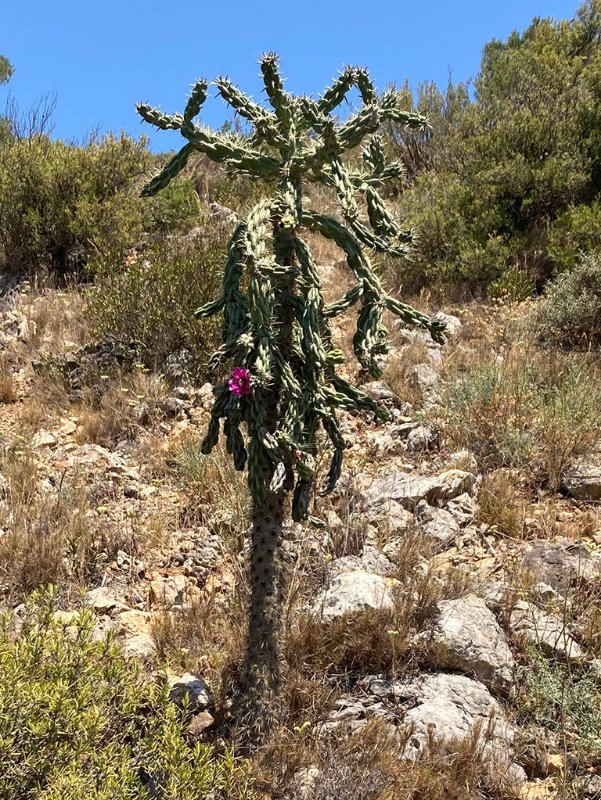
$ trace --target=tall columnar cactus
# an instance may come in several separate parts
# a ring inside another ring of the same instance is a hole
[[[383,420],[388,416],[363,392],[336,374],[344,355],[332,345],[331,321],[357,303],[360,307],[353,347],[358,362],[375,377],[381,373],[377,357],[387,351],[387,332],[382,320],[386,309],[404,322],[426,329],[437,342],[443,338],[443,325],[387,294],[373,269],[367,252],[405,256],[412,244],[413,233],[399,225],[386,207],[379,190],[388,182],[403,175],[400,163],[387,163],[379,129],[387,119],[419,130],[427,123],[421,116],[402,109],[400,95],[391,89],[379,97],[365,69],[347,67],[318,100],[286,92],[274,54],[265,54],[259,61],[270,109],[253,101],[224,76],[213,82],[219,94],[253,129],[248,139],[210,130],[195,123],[210,85],[202,79],[194,85],[183,114],[167,115],[144,104],[137,107],[143,119],[161,129],[178,129],[187,142],[142,192],[151,196],[167,185],[185,166],[192,154],[201,152],[230,169],[257,178],[272,187],[272,196],[258,203],[235,229],[229,243],[221,297],[196,311],[198,318],[223,313],[223,344],[208,363],[214,369],[226,362],[233,367],[231,377],[216,389],[212,416],[201,452],[209,454],[222,433],[237,470],[247,469],[253,504],[250,606],[245,685],[260,719],[277,693],[280,680],[280,637],[283,596],[282,545],[286,495],[292,491],[292,516],[297,522],[307,517],[314,488],[317,451],[329,440],[333,456],[320,494],[331,493],[340,474],[345,444],[337,417],[337,408],[367,410]],[[302,235],[303,229],[332,240],[343,252],[355,283],[335,302],[325,303],[318,268]],[[340,220],[304,206],[303,189],[307,182],[332,187],[340,207]],[[331,116],[354,86],[363,100],[359,110],[342,123]],[[344,153],[363,144],[361,169],[355,172],[343,163]],[[360,200],[364,201],[367,219],[360,213]]]

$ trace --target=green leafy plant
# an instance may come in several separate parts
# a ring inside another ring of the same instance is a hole
[[[230,378],[216,389],[212,418],[201,451],[209,454],[218,442],[222,419],[227,448],[238,471],[247,467],[253,504],[250,615],[244,680],[254,731],[271,718],[280,683],[281,636],[284,589],[282,547],[286,495],[293,490],[292,515],[296,521],[307,518],[316,477],[317,456],[322,444],[319,431],[323,429],[334,451],[322,494],[331,493],[340,474],[345,444],[335,412],[339,408],[367,410],[383,420],[387,415],[364,393],[344,380],[335,370],[345,357],[332,345],[331,321],[358,302],[361,308],[352,347],[360,364],[375,377],[381,373],[377,358],[387,350],[387,333],[382,320],[386,310],[442,339],[444,326],[387,294],[372,267],[366,251],[405,256],[414,240],[412,232],[401,227],[385,206],[379,189],[403,173],[400,163],[387,163],[379,129],[388,119],[412,128],[424,128],[426,119],[403,108],[401,94],[390,89],[379,98],[365,69],[347,68],[318,101],[286,92],[274,54],[265,54],[259,61],[270,110],[245,95],[226,77],[214,81],[220,96],[253,127],[248,140],[227,132],[216,133],[194,123],[207,96],[208,82],[196,82],[183,114],[168,115],[145,104],[137,107],[143,119],[161,129],[177,129],[188,142],[142,192],[150,197],[170,183],[196,151],[240,174],[247,174],[266,183],[272,195],[256,204],[230,237],[221,296],[196,312],[200,319],[223,311],[223,344],[208,363],[215,370],[225,362],[235,365]],[[322,293],[319,270],[301,233],[303,229],[332,240],[343,252],[356,283],[339,300],[327,306]],[[303,193],[306,182],[333,188],[343,221],[304,207]],[[362,108],[341,124],[331,115],[355,85],[362,99]],[[364,144],[362,169],[352,172],[343,162],[344,153]],[[365,201],[369,225],[363,223],[358,199]]]
[[[0,796],[5,800],[149,800],[160,797],[164,800],[203,800],[207,797],[253,799],[248,765],[228,752],[216,755],[207,744],[189,744],[186,731],[188,713],[177,708],[169,699],[166,684],[144,674],[134,661],[125,658],[111,639],[98,642],[93,634],[94,617],[89,611],[76,616],[54,613],[53,591],[32,594],[21,615],[22,628],[16,636],[10,614],[2,617],[0,629]]]
[[[580,261],[571,271],[561,274],[548,288],[538,310],[539,336],[542,342],[560,347],[588,349],[601,346],[601,256],[597,253],[590,253],[581,257]]]
[[[211,234],[207,227],[202,234],[188,241],[161,237],[125,269],[115,269],[115,259],[109,255],[94,258],[92,264],[96,280],[87,293],[89,315],[94,333],[101,337],[116,335],[134,343],[144,362],[151,367],[160,367],[169,355],[184,347],[194,353],[194,364],[189,365],[199,378],[210,354],[218,344],[219,327],[215,319],[203,320],[200,325],[194,318],[194,311],[217,291],[221,278],[221,267],[227,239],[218,231]],[[200,271],[202,279],[197,279]]]

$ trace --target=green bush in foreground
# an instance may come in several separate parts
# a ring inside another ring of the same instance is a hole
[[[541,302],[538,316],[540,328],[539,333],[541,340],[552,345],[568,348],[587,348],[601,346],[601,255],[591,253],[582,257],[579,264],[574,269],[559,276],[555,282],[548,287],[545,298]]]
[[[51,595],[35,595],[26,605],[24,627],[16,639],[7,616],[0,627],[0,797],[4,800],[175,800],[201,800],[205,798],[253,798],[247,765],[229,753],[215,755],[209,746],[197,743],[193,747],[186,741],[184,713],[169,701],[165,687],[141,672],[134,662],[125,659],[112,641],[96,642],[92,636],[93,616],[85,612],[68,628],[53,619]]]

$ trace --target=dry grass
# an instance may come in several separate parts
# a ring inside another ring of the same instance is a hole
[[[515,485],[519,480],[519,476],[509,470],[499,469],[485,475],[478,495],[478,521],[487,525],[492,529],[506,536],[519,539],[525,538],[527,530],[528,501]]]
[[[0,404],[7,404],[16,401],[17,395],[11,365],[8,359],[4,355],[0,353]]]
[[[201,673],[211,688],[217,714],[223,718],[227,713],[227,700],[238,678],[243,660],[246,628],[247,587],[238,572],[235,587],[226,594],[219,591],[207,591],[188,605],[183,611],[164,611],[154,619],[152,631],[159,657],[174,667]]]
[[[38,354],[41,350],[56,355],[62,354],[86,344],[89,339],[89,328],[85,311],[85,302],[80,292],[75,289],[63,292],[32,289],[28,284],[24,284],[20,293],[17,308],[24,314],[25,324],[22,329],[22,339],[28,352]]]
[[[559,489],[563,473],[574,459],[591,451],[601,438],[601,387],[599,364],[580,354],[561,354],[540,349],[516,321],[501,331],[493,343],[490,330],[472,349],[451,350],[446,358],[444,373],[446,388],[442,403],[444,431],[449,442],[455,446],[471,448],[484,470],[506,467],[516,467],[529,473],[533,485]]]
[[[160,403],[167,395],[167,388],[160,376],[140,370],[136,370],[107,380],[101,391],[94,387],[89,390],[83,390],[80,397],[72,407],[72,412],[78,419],[77,439],[79,443],[92,443],[107,446],[113,445],[120,439],[134,439],[141,428],[151,425],[162,417]]]
[[[174,473],[181,483],[188,499],[187,505],[182,512],[182,524],[193,525],[204,525],[219,533],[233,553],[239,553],[243,547],[244,535],[250,524],[251,503],[246,474],[235,470],[230,457],[221,444],[217,446],[211,455],[205,456],[199,451],[204,434],[199,435],[196,431],[178,438],[169,455],[169,462]]]
[[[507,778],[502,769],[488,763],[483,756],[483,748],[488,736],[475,730],[462,741],[452,742],[443,748],[433,737],[423,754],[416,762],[400,761],[401,744],[385,723],[373,720],[351,735],[345,727],[329,734],[317,734],[311,729],[277,730],[269,744],[256,756],[257,783],[272,797],[300,798],[300,786],[304,785],[303,800],[483,800],[509,800],[517,796],[507,785]]]
[[[75,476],[63,478],[55,485],[41,483],[37,461],[30,451],[25,448],[13,450],[6,454],[0,463],[0,471],[7,481],[0,504],[3,509],[3,532],[0,538],[0,577],[3,595],[9,598],[21,597],[42,585],[55,584],[66,594],[74,593],[81,587],[99,580],[105,563],[116,555],[117,550],[127,547],[119,531],[93,518],[84,487]]]

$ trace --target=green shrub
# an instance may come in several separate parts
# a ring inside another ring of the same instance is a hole
[[[190,239],[162,239],[145,251],[144,255],[124,269],[120,269],[112,258],[99,257],[92,262],[96,279],[88,294],[90,320],[95,333],[100,336],[111,335],[130,338],[137,342],[142,357],[148,366],[159,367],[172,352],[185,347],[193,352],[198,368],[218,346],[219,322],[215,318],[199,321],[194,318],[193,312],[219,292],[221,267],[224,256],[225,238],[219,232],[211,233],[207,230],[205,235],[198,235]]]
[[[594,672],[587,668],[575,669],[563,662],[546,659],[539,649],[533,647],[529,649],[530,664],[519,669],[523,685],[519,698],[520,703],[519,712],[521,719],[562,734],[564,742],[568,743],[569,751],[577,758],[598,753],[601,730],[601,712],[599,708],[599,681]]]
[[[601,255],[592,253],[581,257],[577,266],[559,276],[548,288],[545,296],[540,303],[538,318],[540,339],[548,344],[568,348],[588,348],[601,346]]]
[[[47,271],[62,276],[84,269],[92,255],[112,256],[116,263],[148,232],[189,228],[198,216],[198,199],[190,181],[179,183],[153,203],[144,203],[138,197],[138,186],[143,177],[153,171],[156,158],[149,152],[145,139],[134,140],[124,135],[91,139],[84,147],[51,140],[42,134],[25,139],[16,139],[0,147],[0,271],[27,272],[32,276]]]
[[[144,675],[132,660],[125,659],[112,641],[97,642],[92,635],[93,615],[85,611],[67,627],[53,617],[51,594],[36,595],[26,604],[24,625],[20,635],[14,638],[8,615],[0,628],[0,797],[7,800],[200,800],[207,798],[252,798],[248,766],[228,752],[217,756],[208,745],[188,743],[186,735],[187,714],[170,702],[164,683]]]

